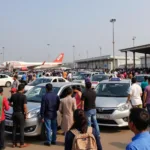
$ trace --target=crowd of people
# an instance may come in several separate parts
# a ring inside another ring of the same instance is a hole
[[[85,90],[81,91],[80,87],[76,86],[72,88],[68,87],[66,90],[65,98],[61,99],[53,92],[53,87],[51,83],[46,84],[46,94],[42,97],[40,114],[41,116],[41,122],[45,125],[46,135],[46,142],[44,142],[44,146],[49,146],[57,144],[57,111],[61,112],[62,118],[61,128],[64,133],[65,138],[64,145],[64,150],[95,149],[102,150],[102,144],[100,138],[100,129],[97,122],[96,113],[96,92],[92,89],[92,85],[89,79],[85,79]],[[130,111],[129,120],[129,128],[133,131],[135,135],[133,138],[131,144],[127,145],[126,150],[150,150],[150,135],[147,130],[150,123],[150,79],[145,75],[145,80],[141,83],[141,87],[136,81],[133,75],[131,78],[132,84],[128,92],[127,104],[130,103],[132,107]],[[16,131],[19,126],[20,139],[19,137],[20,148],[30,146],[24,142],[24,129],[25,121],[28,117],[27,99],[24,94],[24,90],[25,84],[20,84],[17,79],[17,75],[14,75],[14,80],[11,91],[11,96],[9,102],[3,94],[3,89],[4,88],[0,87],[0,150],[5,148],[4,132],[5,128],[5,111],[8,111],[11,106],[13,109],[13,113],[12,146],[14,148],[18,146],[18,142],[16,136]],[[63,76],[67,77],[66,72]],[[144,110],[146,106],[147,110]],[[118,75],[118,71],[116,74]]]
[[[72,77],[73,77],[72,73],[69,71],[58,71],[52,70],[54,71],[50,71],[36,72],[31,71],[27,72],[24,72],[20,80],[20,82],[26,85],[27,84],[37,79],[37,78],[44,77],[55,76],[59,76],[64,77],[62,78],[69,80],[67,81],[72,81]],[[17,79],[18,77],[18,72],[14,72],[13,75],[13,77]]]

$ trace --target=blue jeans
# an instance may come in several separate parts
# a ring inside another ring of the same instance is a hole
[[[96,109],[92,109],[88,111],[85,111],[85,114],[88,120],[88,126],[91,126],[93,124],[94,127],[96,131],[97,135],[100,135],[100,130],[97,122],[96,115]]]
[[[150,115],[150,104],[145,105],[147,106],[147,110]]]
[[[56,119],[52,120],[45,118],[44,121],[46,129],[47,135],[47,142],[51,144],[51,142],[56,142],[57,127],[57,120]],[[52,130],[52,134],[51,136],[51,132]]]

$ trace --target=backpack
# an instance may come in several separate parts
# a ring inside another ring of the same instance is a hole
[[[80,133],[78,130],[74,129],[76,130],[71,130],[71,131],[75,136],[73,141],[72,150],[97,150],[97,146],[95,138],[93,134],[92,133],[92,127],[88,127],[87,133]]]

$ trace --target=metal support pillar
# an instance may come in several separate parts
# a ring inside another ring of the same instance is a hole
[[[127,50],[125,53],[125,68],[127,72]]]
[[[135,70],[135,52],[133,52],[133,67]]]
[[[147,54],[145,52],[145,68],[147,68]]]

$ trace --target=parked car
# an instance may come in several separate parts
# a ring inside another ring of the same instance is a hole
[[[87,73],[81,73],[78,77],[78,78],[72,81],[75,83],[80,83],[85,84],[85,80],[88,76],[91,81],[92,77],[93,76],[100,73],[96,72],[89,72]]]
[[[93,88],[97,88],[96,87],[101,81],[109,79],[112,75],[112,77],[115,75],[111,74],[97,74],[99,75],[95,74],[97,75],[93,75],[91,79],[92,85]]]
[[[128,119],[129,113],[131,106],[130,104],[126,104],[127,97],[128,95],[128,91],[131,85],[131,80],[120,80],[118,77],[118,81],[116,78],[113,78],[109,80],[105,80],[101,82],[100,83],[96,88],[96,92],[97,96],[96,100],[97,118],[98,124],[104,126],[112,126],[121,127],[128,126]]]
[[[27,83],[29,84],[25,86],[25,92],[26,92],[31,89],[35,86],[42,83],[46,83],[51,82],[51,83],[56,82],[70,82],[62,77],[53,76],[55,77],[50,76],[52,77],[44,77],[38,78],[32,82],[31,83]]]
[[[145,75],[146,76],[150,77],[150,74],[138,74],[140,75],[136,75],[135,77],[137,81],[139,84],[140,86],[141,84],[144,80]]]
[[[9,87],[11,86],[13,82],[13,78],[8,75],[4,74],[0,74],[0,86],[4,86]]]
[[[43,139],[45,138],[45,127],[43,123],[41,122],[40,117],[40,109],[42,96],[46,93],[46,87],[45,89],[46,83],[44,83],[39,85],[38,85],[33,88],[26,93],[27,100],[28,116],[25,122],[24,132],[25,136],[40,136],[42,140]],[[83,91],[85,86],[79,83],[63,82],[61,83],[52,83],[53,87],[53,92],[55,92],[60,98],[61,99],[65,97],[66,95],[66,89],[75,85],[80,86]],[[12,114],[13,112],[12,107],[10,110],[6,112],[5,128],[5,132],[9,134],[12,134],[12,125],[13,127]],[[59,127],[61,123],[61,116],[59,112],[58,113],[57,122]]]
[[[72,80],[75,80],[79,78],[81,74],[88,73],[87,71],[77,71],[79,72],[75,72],[75,74],[73,74]]]
[[[13,73],[6,71],[7,72],[2,72],[2,74],[9,75],[7,76],[13,77]]]

